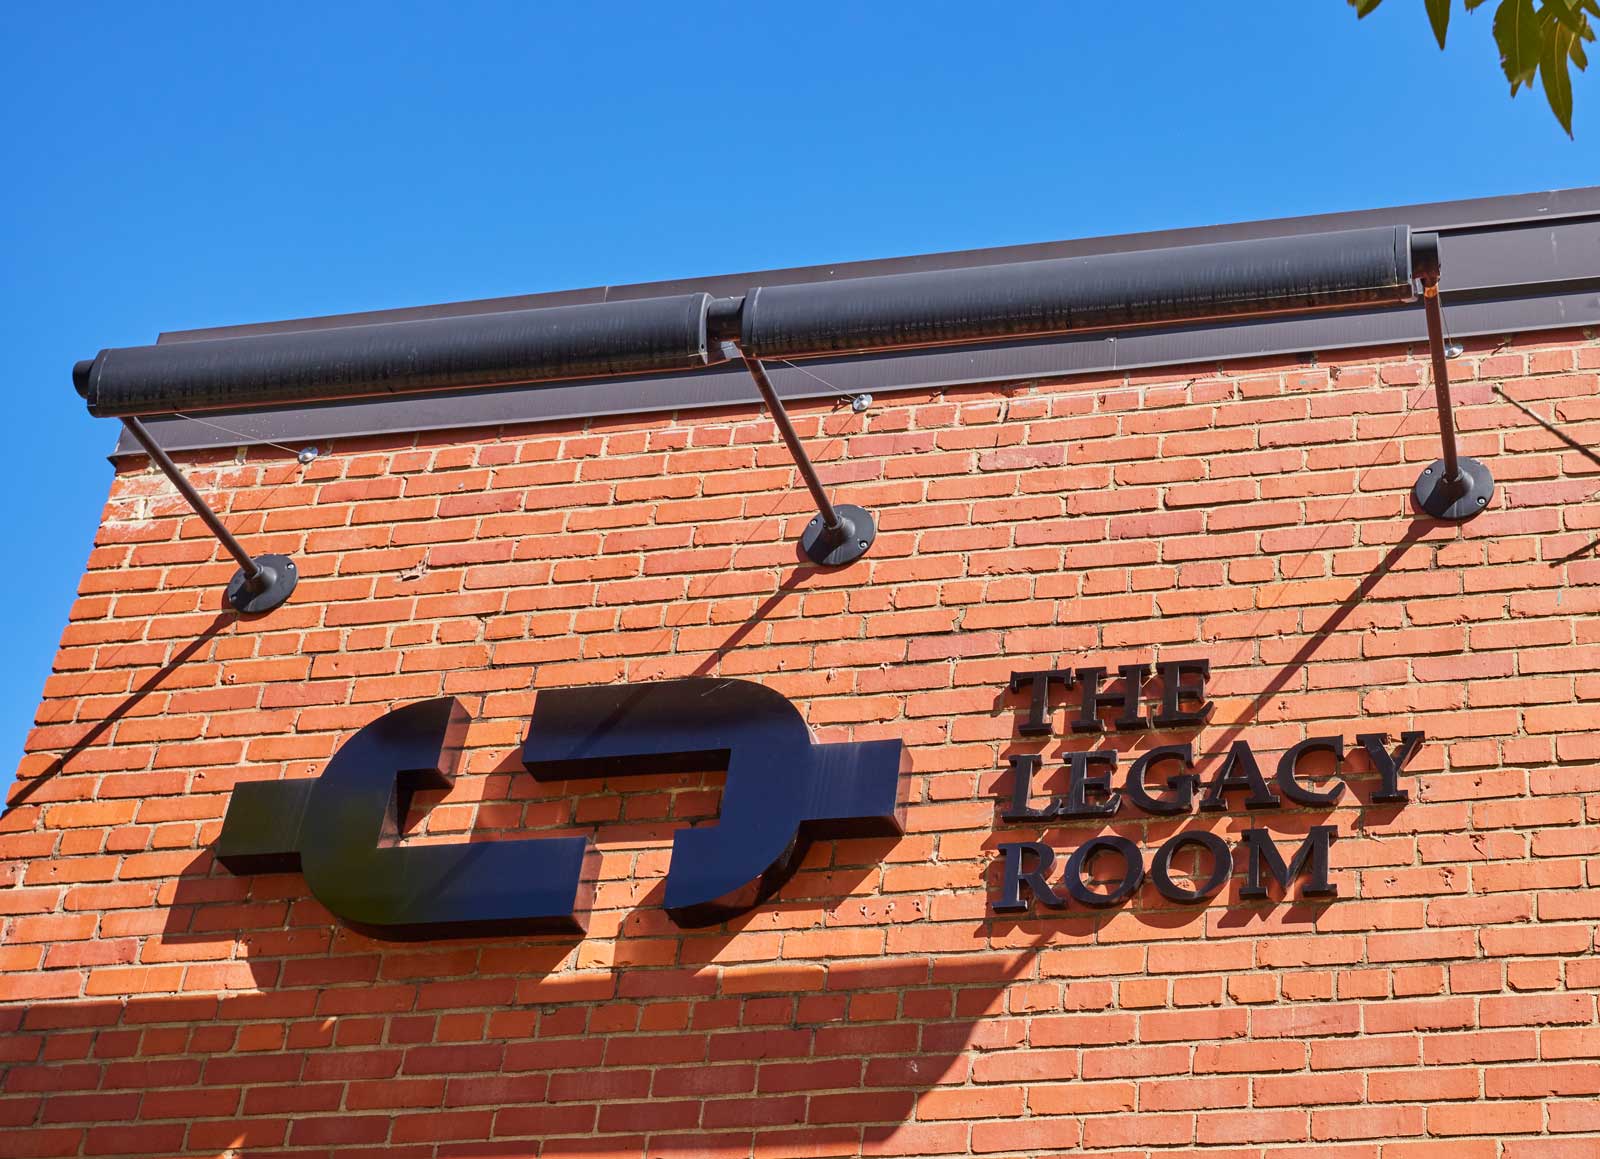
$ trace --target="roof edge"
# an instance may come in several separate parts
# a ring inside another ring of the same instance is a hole
[[[1409,224],[1415,231],[1446,230],[1456,232],[1534,221],[1549,221],[1600,214],[1600,185],[1571,189],[1407,205],[1035,243],[610,286],[601,286],[407,307],[163,332],[157,344],[348,326],[701,292],[717,296],[735,296],[756,285],[789,285],[841,279],[1182,246],[1359,228],[1372,225]]]

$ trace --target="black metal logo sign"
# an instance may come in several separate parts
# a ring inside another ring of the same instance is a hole
[[[797,867],[811,839],[900,835],[900,740],[815,745],[803,717],[783,696],[754,682],[693,678],[646,684],[548,690],[538,693],[521,759],[538,781],[726,769],[719,823],[676,832],[665,887],[665,909],[680,926],[711,925],[754,907],[775,892]],[[342,745],[319,777],[311,780],[242,783],[235,788],[215,850],[217,860],[235,874],[301,871],[313,895],[339,919],[372,936],[400,940],[476,935],[584,931],[593,885],[596,853],[587,836],[570,836],[445,845],[405,845],[398,836],[412,793],[453,784],[469,716],[455,699],[446,696],[397,708],[363,728]]]
[[[1320,788],[1303,777],[1302,761],[1325,753],[1335,773],[1342,772],[1347,751],[1340,736],[1318,736],[1300,741],[1282,753],[1269,782],[1248,740],[1234,740],[1202,791],[1191,743],[1159,745],[1136,755],[1119,784],[1114,779],[1121,755],[1113,748],[1064,754],[1067,790],[1035,808],[1031,801],[1042,758],[1035,752],[1009,756],[1013,787],[1001,819],[1012,824],[1114,818],[1127,806],[1157,817],[1230,810],[1230,794],[1241,794],[1249,811],[1280,809],[1285,801],[1310,809],[1330,809],[1347,791],[1342,780]],[[1150,664],[1120,665],[1111,691],[1102,690],[1109,675],[1104,667],[1013,672],[1009,691],[1029,693],[1027,714],[1017,731],[1025,737],[1050,737],[1052,689],[1080,689],[1079,712],[1069,720],[1072,733],[1103,734],[1103,716],[1115,713],[1112,726],[1119,732],[1197,728],[1209,722],[1215,706],[1205,697],[1210,661],[1189,658],[1156,664],[1161,694],[1155,714],[1146,715],[1143,688],[1152,675]],[[1057,859],[1053,848],[1041,841],[1002,842],[1001,892],[993,907],[996,913],[1027,912],[1032,900],[1049,909],[1116,906],[1135,894],[1147,878],[1146,862],[1139,848],[1124,836],[1105,834],[1090,837],[1072,852],[1054,886],[1049,880]],[[1295,878],[1303,876],[1302,897],[1333,897],[1338,887],[1329,880],[1329,848],[1336,831],[1333,825],[1312,825],[1287,862],[1267,829],[1250,828],[1240,836],[1246,867],[1242,898],[1265,898],[1269,875],[1286,892]],[[1162,897],[1181,904],[1202,904],[1216,894],[1233,874],[1233,855],[1222,838],[1205,829],[1178,832],[1157,848],[1147,872]],[[1410,796],[1399,784],[1399,772],[1423,745],[1424,733],[1407,731],[1392,750],[1384,733],[1359,734],[1356,741],[1379,780],[1372,803],[1402,805]],[[1120,878],[1104,891],[1086,883],[1090,862],[1102,855],[1120,865]],[[1209,868],[1199,879],[1187,884],[1173,876],[1173,858],[1191,848]],[[1152,789],[1151,774],[1166,772],[1162,788]]]

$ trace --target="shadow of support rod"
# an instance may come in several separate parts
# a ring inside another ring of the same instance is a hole
[[[875,538],[875,524],[870,514],[860,507],[847,504],[836,507],[830,500],[780,398],[771,383],[759,359],[748,355],[734,343],[735,347],[754,381],[820,512],[808,523],[801,537],[801,547],[806,556],[819,566],[843,567],[865,555]]]
[[[122,419],[124,426],[183,497],[212,533],[241,566],[229,584],[226,599],[234,609],[244,614],[261,614],[272,610],[287,600],[297,584],[297,570],[292,560],[283,555],[264,555],[258,558],[252,558],[224,525],[168,455],[155,441],[139,418],[128,415]]]
[[[1417,239],[1421,271],[1422,293],[1441,437],[1443,457],[1424,469],[1413,488],[1413,498],[1418,508],[1434,518],[1448,522],[1463,522],[1484,511],[1493,495],[1494,480],[1488,467],[1474,458],[1458,456],[1447,360],[1444,345],[1442,310],[1439,302],[1437,248],[1436,236],[1423,235]]]

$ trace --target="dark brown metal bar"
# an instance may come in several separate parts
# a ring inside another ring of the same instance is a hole
[[[840,519],[827,494],[781,400],[772,385],[760,360],[745,355],[741,355],[779,431],[828,528],[837,529],[840,525]]]
[[[819,511],[802,535],[801,548],[813,562],[823,566],[840,567],[859,559],[875,540],[875,525],[868,511],[853,505],[834,507],[788,415],[759,358],[749,356],[735,343],[731,343],[748,369]]]
[[[1424,281],[1422,293],[1431,358],[1437,407],[1445,468],[1445,485],[1458,491],[1464,482],[1458,460],[1448,366],[1444,345],[1442,313],[1440,307],[1437,278]]]
[[[185,499],[208,528],[240,565],[247,578],[247,585],[256,591],[264,580],[261,568],[229,531],[167,454],[154,440],[138,417],[129,416],[122,419],[123,423],[156,465]]]
[[[1463,522],[1485,510],[1494,492],[1494,476],[1485,464],[1458,454],[1440,300],[1436,237],[1427,237],[1419,241],[1419,247],[1426,255],[1419,263],[1423,302],[1443,456],[1423,470],[1412,490],[1417,509],[1444,522]]]
[[[183,497],[211,532],[241,566],[229,585],[226,598],[236,610],[246,613],[262,613],[271,610],[284,602],[297,584],[297,570],[292,560],[280,555],[265,555],[258,559],[251,557],[182,473],[170,457],[155,441],[139,418],[128,416],[121,418],[124,426]]]

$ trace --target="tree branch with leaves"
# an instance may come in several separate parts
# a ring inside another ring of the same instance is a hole
[[[1501,65],[1514,97],[1522,86],[1532,87],[1536,78],[1541,82],[1552,112],[1571,138],[1573,105],[1571,65],[1583,72],[1588,64],[1584,43],[1595,40],[1589,17],[1600,19],[1600,1],[1585,0],[1500,0],[1493,15],[1492,33],[1499,50]],[[1441,50],[1445,47],[1453,0],[1423,0],[1432,29]],[[1360,19],[1376,9],[1383,0],[1347,0]],[[1488,0],[1461,0],[1469,13],[1485,4]]]

